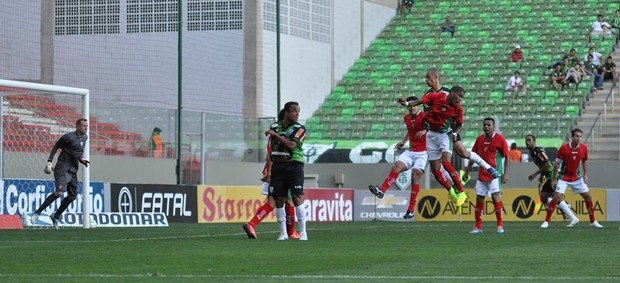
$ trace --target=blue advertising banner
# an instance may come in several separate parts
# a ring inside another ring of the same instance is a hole
[[[33,212],[43,203],[45,199],[54,190],[54,182],[50,180],[18,179],[4,179],[0,192],[0,214],[18,215],[22,215],[29,212]],[[91,192],[90,199],[92,208],[94,213],[105,212],[103,190],[104,186],[102,182],[91,182]],[[73,213],[82,213],[82,182],[79,182],[77,199],[70,204],[66,212]],[[56,210],[60,205],[62,198],[58,198],[55,202],[50,205],[44,212],[48,214]]]

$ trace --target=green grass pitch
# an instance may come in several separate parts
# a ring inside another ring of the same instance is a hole
[[[323,282],[455,282],[459,281],[512,282],[620,282],[620,222],[602,223],[606,228],[596,229],[583,222],[573,228],[563,227],[567,222],[556,221],[546,230],[539,228],[540,223],[528,222],[509,222],[505,224],[506,234],[495,234],[495,223],[486,222],[484,234],[472,235],[466,233],[473,227],[473,222],[380,222],[308,223],[309,241],[276,241],[276,223],[264,223],[257,227],[258,240],[248,240],[240,224],[173,224],[165,228],[103,228],[91,229],[67,228],[56,231],[51,229],[0,230],[0,282]]]

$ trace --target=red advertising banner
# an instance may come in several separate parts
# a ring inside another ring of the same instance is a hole
[[[264,204],[266,200],[266,196],[260,194],[261,190],[259,186],[197,186],[198,212],[198,223],[205,223],[246,222],[253,217],[257,209]],[[353,221],[353,191],[350,189],[305,189],[303,198],[307,221],[316,222]],[[273,211],[262,221],[269,222],[273,222],[276,220]]]

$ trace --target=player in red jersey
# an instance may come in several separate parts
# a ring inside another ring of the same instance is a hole
[[[464,89],[459,86],[454,86],[450,91],[448,95],[442,92],[426,94],[422,99],[408,102],[403,99],[399,99],[399,103],[405,106],[417,106],[423,103],[427,109],[425,120],[425,126],[427,130],[426,139],[426,144],[428,156],[431,167],[431,171],[439,183],[450,192],[452,197],[456,199],[456,206],[462,206],[467,198],[463,191],[463,187],[459,175],[451,164],[452,151],[450,149],[450,141],[455,141],[463,121],[463,110],[460,104],[460,101],[464,95]],[[454,185],[457,187],[458,193],[455,192],[441,172],[441,166],[449,173]],[[448,134],[453,124],[457,126],[457,131],[453,132],[450,136]]]
[[[483,121],[483,134],[477,138],[471,151],[476,153],[484,160],[499,171],[503,171],[501,184],[497,178],[493,178],[490,173],[480,167],[477,181],[475,187],[476,200],[475,217],[476,223],[474,229],[469,232],[471,234],[480,234],[483,232],[482,227],[482,215],[484,211],[485,199],[486,195],[490,194],[494,205],[497,222],[497,233],[504,234],[502,215],[503,208],[501,198],[502,185],[508,181],[507,171],[509,164],[507,157],[508,155],[508,145],[506,139],[500,134],[495,132],[495,119],[486,117]],[[470,162],[464,171],[463,179],[468,178],[473,164],[474,163]]]
[[[547,228],[551,219],[551,217],[558,203],[562,200],[562,196],[565,192],[567,187],[570,186],[573,193],[580,194],[583,198],[587,207],[591,226],[597,228],[603,228],[603,226],[596,221],[594,214],[594,208],[592,198],[587,185],[588,178],[587,173],[588,150],[586,145],[581,143],[583,132],[577,128],[571,131],[571,141],[561,146],[558,151],[554,165],[553,176],[551,180],[551,185],[555,190],[552,200],[548,203],[547,214],[544,222],[542,223],[541,228]],[[579,170],[580,162],[582,167],[583,173]],[[558,179],[558,171],[560,175]]]
[[[262,189],[261,194],[267,196],[267,200],[256,212],[252,219],[247,223],[242,226],[249,239],[257,239],[257,235],[254,228],[275,208],[275,199],[269,192],[269,183],[271,175],[271,166],[272,162],[269,157],[271,152],[271,144],[270,137],[268,137],[267,148],[267,158],[262,171],[261,185]],[[287,198],[285,202],[286,224],[288,235],[290,239],[299,239],[300,237],[299,233],[294,230],[295,222],[295,209],[291,199]],[[278,121],[284,120],[284,108],[279,112]]]
[[[423,174],[428,158],[426,150],[426,131],[424,127],[424,121],[425,113],[417,106],[407,106],[409,113],[404,116],[404,122],[407,128],[407,135],[396,145],[396,149],[401,149],[408,140],[410,145],[410,150],[407,150],[401,154],[396,162],[393,166],[389,174],[383,182],[381,186],[370,185],[369,190],[379,198],[383,198],[384,194],[396,181],[400,173],[412,169],[411,190],[409,205],[404,216],[406,220],[414,217],[414,210],[420,188],[419,181]],[[406,101],[413,101],[418,100],[415,96],[409,96]]]

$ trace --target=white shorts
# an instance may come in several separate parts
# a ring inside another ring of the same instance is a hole
[[[500,192],[499,181],[500,178],[497,178],[490,181],[477,181],[475,187],[475,194],[481,196],[491,196],[491,194]]]
[[[262,182],[261,185],[262,191],[261,189],[261,194],[264,195],[268,195],[269,193],[269,182]]]
[[[431,131],[426,132],[426,143],[428,156],[428,160],[440,160],[443,152],[452,153],[450,146],[451,146],[450,136],[446,133],[439,133]]]
[[[406,166],[406,171],[412,168],[424,172],[424,170],[428,161],[428,155],[426,151],[419,152],[415,152],[410,150],[406,150],[399,156],[397,162],[400,161]]]
[[[567,187],[570,186],[572,190],[573,193],[576,194],[584,193],[589,191],[587,184],[583,181],[583,177],[575,181],[569,182],[560,179],[557,183],[555,190],[557,192],[561,194],[565,193]]]

